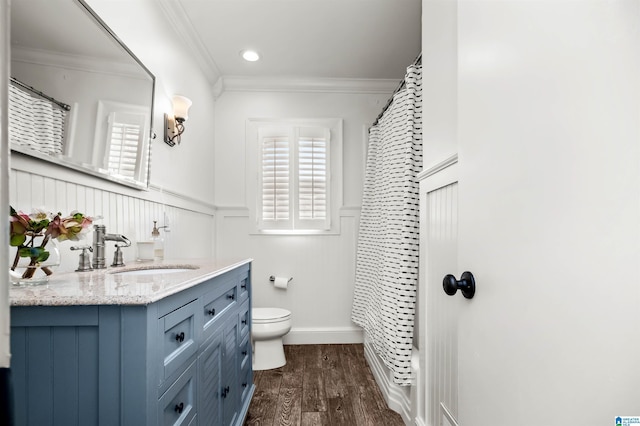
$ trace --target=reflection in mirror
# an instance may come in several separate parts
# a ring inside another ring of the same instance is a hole
[[[11,3],[11,70],[9,127],[12,151],[18,152],[138,188],[147,188],[150,156],[150,136],[152,132],[153,100],[155,78],[94,12],[81,0],[20,0]]]

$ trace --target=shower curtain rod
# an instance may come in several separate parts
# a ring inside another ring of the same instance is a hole
[[[70,111],[71,107],[69,105],[59,101],[28,85],[20,81],[13,77],[11,77],[11,82],[18,86],[19,86],[55,104],[64,110]]]
[[[373,123],[372,126],[375,126],[386,111],[393,101],[394,95],[400,91],[405,86],[406,82],[404,78],[403,78],[398,85],[385,105],[382,110]],[[422,53],[420,53],[410,65],[420,65],[421,61]]]

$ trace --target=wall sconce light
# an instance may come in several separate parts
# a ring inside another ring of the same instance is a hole
[[[188,110],[192,104],[191,100],[183,96],[176,95],[172,97],[173,111],[173,115],[164,114],[165,131],[164,140],[169,146],[175,146],[176,143],[180,144],[181,136],[184,131],[184,123],[188,118]]]

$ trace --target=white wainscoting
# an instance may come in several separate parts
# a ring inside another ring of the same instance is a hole
[[[290,332],[284,337],[283,341],[285,345],[320,344],[351,344],[364,342],[364,334],[363,329],[357,326],[351,327],[334,327],[330,328],[322,327],[305,327],[292,328]]]
[[[167,221],[170,226],[170,232],[161,231],[165,238],[165,259],[209,258],[214,256],[214,208],[207,204],[163,191],[159,188],[151,188],[146,192],[127,187],[14,154],[10,176],[10,203],[15,209],[29,212],[35,208],[43,207],[55,213],[59,210],[64,216],[75,209],[94,217],[103,216],[95,222],[105,224],[108,233],[123,234],[132,241],[132,247],[123,248],[124,263],[135,262],[135,242],[149,239],[155,219],[161,227]],[[66,242],[58,244],[62,256],[60,271],[72,271],[77,268],[78,260],[77,252],[70,252],[69,247],[79,242]],[[92,238],[90,233],[83,243],[91,244]],[[111,246],[107,252],[107,262],[111,262]]]
[[[372,371],[374,377],[390,409],[394,410],[401,415],[406,425],[412,425],[412,413],[411,386],[399,386],[393,382],[393,376],[390,370],[376,353],[371,344],[365,337],[364,347],[365,353],[365,357]]]

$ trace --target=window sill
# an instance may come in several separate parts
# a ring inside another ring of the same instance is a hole
[[[340,235],[340,230],[294,230],[274,229],[272,230],[251,230],[250,235],[277,236],[315,236],[336,235]]]

